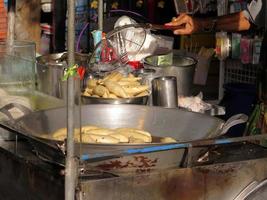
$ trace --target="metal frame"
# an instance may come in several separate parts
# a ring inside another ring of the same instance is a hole
[[[68,78],[67,111],[67,153],[65,175],[65,200],[75,200],[75,190],[77,182],[77,160],[74,155],[74,116],[75,102],[74,77]],[[67,0],[68,12],[68,60],[69,68],[75,64],[75,0]],[[13,45],[15,36],[15,20],[16,4],[16,0],[8,0],[8,33],[7,42],[10,48]],[[99,18],[98,23],[100,31],[103,29],[103,0],[99,0],[99,5],[98,10],[99,14]]]

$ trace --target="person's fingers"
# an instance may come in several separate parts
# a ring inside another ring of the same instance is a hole
[[[187,35],[192,33],[192,30],[184,28],[185,29],[178,29],[173,32],[175,35]]]
[[[182,13],[176,18],[174,18],[176,17],[172,18],[171,22],[165,23],[165,25],[172,26],[177,26],[176,22],[181,20],[183,17],[187,15],[188,14]]]
[[[173,33],[177,35],[181,35],[192,34],[193,33],[193,29],[194,29],[191,23],[192,22],[188,22],[184,28],[180,28],[173,31]]]
[[[179,25],[190,23],[190,17],[188,15],[184,15],[178,18],[180,19],[176,21],[175,24],[177,26],[181,26]]]
[[[174,18],[173,17],[172,22],[175,22],[181,20],[181,18],[182,18],[187,15],[186,13],[182,13],[178,16],[176,17],[178,18]]]
[[[187,15],[181,15],[183,16],[179,16],[177,19],[177,20],[174,21],[166,24],[164,25],[171,26],[178,26],[189,23],[190,21],[190,17]]]

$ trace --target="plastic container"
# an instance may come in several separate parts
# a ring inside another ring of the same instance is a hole
[[[50,25],[46,24],[43,24],[41,25],[42,33],[40,45],[40,52],[42,55],[46,55],[50,53],[51,43],[51,37],[52,33],[51,31],[52,27]]]
[[[242,38],[241,39],[240,46],[241,52],[240,59],[241,57],[241,62],[244,64],[248,64],[252,62],[252,40],[248,38],[244,38],[246,37]]]
[[[14,44],[9,48],[5,42],[0,42],[0,88],[8,89],[27,90],[31,90],[35,88],[35,49],[35,44],[31,42],[21,41],[14,41]]]
[[[216,35],[216,54],[219,60],[224,60],[229,56],[230,42],[229,38],[228,37],[227,32],[217,32]]]
[[[257,36],[256,35],[253,41],[253,46],[252,44],[253,48],[252,63],[253,64],[259,64],[261,49],[262,39]]]

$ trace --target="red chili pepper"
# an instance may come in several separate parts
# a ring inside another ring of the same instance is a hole
[[[85,68],[86,67],[80,66],[77,68],[77,72],[81,80],[84,78],[85,72],[86,71]]]

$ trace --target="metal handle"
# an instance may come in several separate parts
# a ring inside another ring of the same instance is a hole
[[[9,110],[13,108],[17,108],[18,109],[24,113],[24,115],[31,113],[32,111],[28,108],[27,107],[17,103],[12,103],[8,104],[4,106],[1,109],[0,107],[0,112],[4,114],[8,117],[10,121],[15,121],[15,120]]]
[[[248,116],[244,114],[237,114],[233,116],[228,119],[223,126],[219,135],[219,136],[223,135],[232,127],[239,124],[246,123],[248,120]]]

